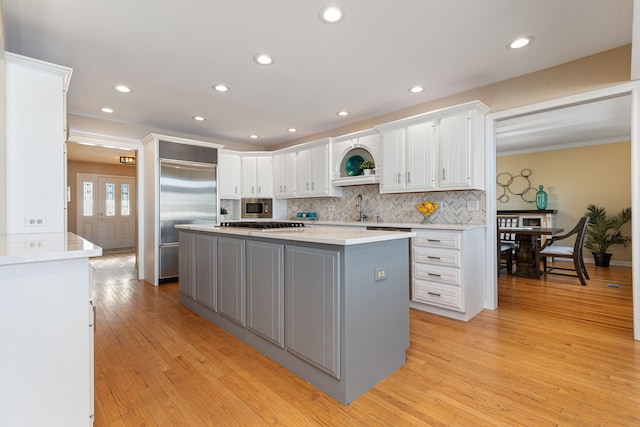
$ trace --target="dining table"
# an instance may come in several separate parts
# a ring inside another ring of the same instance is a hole
[[[516,253],[516,270],[512,275],[524,277],[539,279],[540,275],[540,236],[551,236],[563,232],[564,228],[547,228],[531,226],[521,226],[519,227],[499,227],[499,233],[511,233],[515,235],[515,239],[518,246]]]

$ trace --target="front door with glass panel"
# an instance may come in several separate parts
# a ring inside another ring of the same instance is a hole
[[[78,189],[79,199],[77,217],[77,231],[79,235],[93,242],[104,249],[129,248],[135,246],[135,182],[134,178],[119,176],[105,176],[86,174],[78,174]]]

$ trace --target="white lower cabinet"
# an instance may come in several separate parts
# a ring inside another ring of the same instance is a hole
[[[482,227],[463,230],[413,229],[417,234],[412,243],[412,284],[411,307],[462,320],[469,320],[484,308],[485,269],[484,256],[484,231]]]
[[[92,300],[91,267],[87,258],[46,261],[30,261],[22,263],[0,265],[0,426],[45,426],[49,427],[92,426],[94,417],[93,348],[93,338],[95,321]]]

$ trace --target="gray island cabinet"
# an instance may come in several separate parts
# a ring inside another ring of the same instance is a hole
[[[405,350],[409,347],[409,299],[410,239],[415,233],[305,227],[304,230],[252,231],[202,225],[184,225],[180,227],[180,299],[181,303],[315,386],[343,404],[349,403],[405,364]]]

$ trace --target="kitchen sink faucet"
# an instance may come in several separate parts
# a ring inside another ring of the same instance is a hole
[[[359,209],[359,216],[358,220],[364,222],[367,217],[368,216],[364,214],[363,209],[363,198],[361,194],[358,194],[356,198],[356,205]]]

